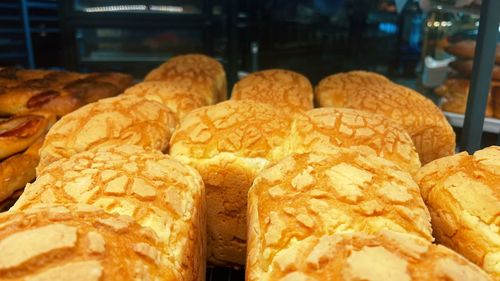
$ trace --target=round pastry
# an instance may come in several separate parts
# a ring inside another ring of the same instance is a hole
[[[208,105],[205,99],[201,93],[195,93],[190,89],[177,84],[171,83],[167,81],[148,81],[139,83],[125,90],[124,95],[130,95],[144,98],[162,103],[177,115],[178,119],[180,120],[188,113],[194,109]]]
[[[428,164],[421,169],[417,178],[424,199],[431,213],[434,232],[437,241],[459,252],[491,274],[495,280],[500,280],[500,150],[500,146],[493,146],[475,152],[472,156],[464,152],[452,156],[439,159]]]
[[[466,77],[471,77],[473,68],[473,60],[457,60],[450,62],[449,65],[453,69]],[[492,79],[495,80],[500,81],[500,65],[494,65],[493,68],[492,75]]]
[[[485,272],[459,255],[443,246],[431,244],[423,239],[412,235],[387,231],[382,231],[375,234],[353,233],[346,233],[334,235],[311,236],[299,241],[290,241],[281,247],[280,251],[268,261],[260,263],[256,262],[247,268],[247,281],[266,280],[271,281],[278,280],[284,281],[293,280],[316,281],[353,281],[357,280],[398,281],[486,281],[491,280]],[[254,253],[250,251],[249,261]]]
[[[452,44],[451,44],[445,47],[445,51],[450,54],[462,59],[473,59],[474,57],[476,42],[472,40],[463,40],[456,43]],[[495,63],[500,64],[500,43],[497,43],[496,48],[495,59]]]
[[[165,245],[163,249],[174,269],[182,274],[184,280],[202,280],[205,263],[205,222],[204,187],[200,176],[195,170],[174,160],[158,151],[147,151],[139,147],[130,145],[100,147],[96,150],[83,152],[55,162],[45,168],[34,183],[27,185],[25,191],[10,211],[26,210],[49,205],[69,205],[80,203],[96,206],[110,213],[130,216],[141,225],[152,229]]]
[[[226,265],[244,264],[245,259],[246,223],[246,210],[247,192],[255,176],[270,162],[283,157],[284,152],[282,144],[288,133],[291,120],[278,112],[272,106],[249,101],[227,101],[215,105],[196,109],[185,116],[172,138],[171,142],[170,155],[174,158],[197,169],[201,174],[207,190],[207,202],[211,202],[208,210],[208,259],[211,264]]]
[[[117,88],[119,93],[124,92],[122,91],[129,87],[133,84],[133,78],[131,75],[122,73],[114,72],[110,72],[106,73],[99,73],[89,74],[86,79],[92,81],[111,84]]]
[[[15,72],[16,77],[21,80],[25,80],[40,79],[44,78],[47,75],[53,72],[54,71],[49,70],[29,69],[20,69]]]
[[[452,128],[439,108],[430,100],[410,89],[385,80],[376,74],[370,75],[371,79],[359,79],[357,71],[353,75],[349,72],[330,76],[322,80],[317,87],[316,96],[321,106],[328,106],[358,109],[381,114],[400,124],[410,135],[415,145],[421,161],[424,164],[436,159],[454,154],[455,148],[455,135]]]
[[[221,64],[216,60],[207,56],[199,54],[190,54],[173,57],[162,65],[148,73],[144,80],[147,81],[167,81],[172,83],[179,84],[186,88],[192,89],[195,93],[202,93],[208,104],[213,104],[227,99],[227,85],[225,72]]]
[[[158,150],[166,150],[171,135],[177,124],[175,115],[166,107],[156,102],[136,97],[124,96],[105,99],[87,105],[61,118],[50,130],[40,152],[40,164],[37,168],[39,172],[50,163],[62,158],[67,158],[76,153],[92,149],[111,142],[122,144],[134,144],[144,147],[148,147]]]
[[[341,147],[355,149],[362,152],[377,155],[397,163],[402,169],[413,175],[417,173],[421,165],[414,145],[410,137],[398,124],[382,115],[372,113],[358,110],[339,108],[318,108],[307,112],[294,119],[290,135],[288,139],[290,150],[296,153],[302,153],[316,150],[318,151],[332,147]]]
[[[16,115],[0,122],[0,159],[2,159],[25,150],[39,138],[46,133],[55,121],[55,115],[46,111],[34,111],[29,113]]]
[[[439,87],[435,89],[435,93],[444,98],[441,108],[445,111],[453,112],[455,113],[464,114],[466,110],[469,91],[469,87],[470,81],[466,79],[447,79],[444,84]],[[491,95],[488,95],[487,108],[486,106],[485,116],[489,117],[493,116],[493,104],[492,100]]]
[[[161,243],[151,230],[142,227],[133,221],[130,217],[107,214],[89,206],[79,205],[70,208],[60,207],[53,207],[27,212],[9,212],[0,214],[0,280],[70,280],[83,281],[126,280],[182,280],[181,276],[173,267],[161,251]]]
[[[291,71],[279,69],[270,69],[249,74],[234,85],[231,95],[231,100],[251,100],[269,104],[278,108],[288,110],[292,112],[299,110],[309,110],[313,108],[313,90],[310,82],[306,77],[298,73]]]

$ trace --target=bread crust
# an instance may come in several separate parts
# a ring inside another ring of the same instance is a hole
[[[180,275],[171,266],[161,250],[161,243],[150,229],[141,227],[129,217],[108,214],[86,205],[64,207],[60,206],[40,209],[28,212],[8,212],[0,215],[0,248],[2,252],[0,259],[0,280],[78,280],[82,281],[87,280],[182,280]]]
[[[296,72],[280,69],[270,69],[252,73],[243,78],[234,85],[231,95],[231,100],[251,100],[269,104],[278,108],[286,110],[293,113],[297,111],[309,110],[313,108],[313,92],[312,85],[306,77]]]
[[[278,280],[306,280],[310,281],[351,280],[383,280],[387,281],[418,280],[448,281],[453,280],[485,281],[490,280],[485,272],[459,255],[443,246],[432,244],[416,236],[388,231],[383,231],[373,234],[367,234],[358,232],[319,236],[311,236],[299,241],[291,241],[274,257],[270,268],[267,272],[247,270],[247,281],[263,280],[267,281]]]
[[[467,97],[468,99],[470,81],[466,79],[447,79],[443,85],[435,89],[435,93],[444,98],[441,108],[445,111],[453,112],[461,114],[465,114],[466,109],[467,105]],[[485,114],[486,117],[493,117],[493,101],[489,92]]]
[[[61,118],[50,130],[42,147],[40,154],[41,159],[37,171],[41,171],[49,164],[61,158],[67,158],[79,152],[98,147],[106,143],[133,144],[160,150],[166,150],[171,135],[177,124],[177,120],[174,114],[166,107],[156,102],[136,97],[120,96],[101,100],[87,105]]]
[[[394,162],[399,165],[402,169],[415,176],[421,166],[418,154],[409,135],[395,122],[382,115],[372,113],[359,110],[340,108],[319,108],[308,111],[294,119],[291,128],[291,132],[288,139],[290,148],[294,153],[301,153],[326,149],[333,147],[341,147],[354,149],[364,153],[373,154],[385,158]]]
[[[417,179],[421,189],[423,197],[431,213],[434,232],[437,241],[457,251],[492,275],[495,280],[500,279],[500,185],[500,147],[492,146],[475,152],[474,155],[469,155],[465,152],[433,161],[422,168],[419,173]]]
[[[162,103],[175,113],[178,119],[181,120],[186,114],[199,107],[207,106],[208,104],[202,93],[196,93],[188,87],[187,88],[182,85],[171,83],[167,81],[144,81],[146,82],[139,83],[125,90],[124,95],[129,95],[144,98]]]
[[[151,228],[163,243],[162,250],[174,270],[182,276],[182,280],[201,280],[204,275],[206,250],[205,223],[204,185],[200,176],[194,169],[173,160],[169,156],[153,150],[149,151],[136,146],[128,145],[115,146],[113,145],[73,155],[72,157],[55,162],[45,168],[34,183],[27,186],[25,191],[10,211],[22,211],[52,205],[70,205],[79,203],[92,205],[101,208],[107,212],[129,216],[142,226]]]
[[[351,72],[332,75],[323,79],[316,89],[316,96],[321,106],[330,107],[342,107],[363,110],[381,114],[399,123],[410,135],[415,145],[423,165],[435,159],[454,154],[455,148],[455,133],[442,112],[434,103],[417,92],[410,89],[393,83],[377,74],[365,73],[361,76],[356,72]]]
[[[221,64],[216,60],[207,56],[199,54],[187,54],[173,57],[158,67],[147,74],[144,81],[167,81],[171,83],[180,84],[184,87],[192,89],[195,93],[202,93],[208,104],[214,104],[219,101],[223,101],[227,99],[227,84],[225,71]]]
[[[459,58],[464,59],[473,59],[474,57],[476,42],[472,40],[463,40],[456,43],[452,44],[449,45],[444,48],[446,52]],[[498,42],[497,44],[495,58],[495,62],[496,64],[500,64],[500,45]]]

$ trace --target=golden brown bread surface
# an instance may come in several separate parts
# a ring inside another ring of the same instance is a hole
[[[382,115],[372,113],[358,110],[339,108],[319,108],[308,111],[296,117],[292,123],[291,132],[288,139],[290,148],[294,153],[302,153],[332,147],[339,147],[350,148],[380,156],[396,163],[404,170],[413,175],[417,173],[421,165],[414,145],[410,137],[398,124]]]
[[[270,69],[252,73],[243,78],[234,85],[231,95],[231,100],[251,100],[269,104],[278,108],[288,110],[294,112],[298,110],[309,110],[313,108],[313,90],[310,82],[306,77],[298,73],[292,71],[280,69]]]
[[[494,113],[494,117],[500,119],[500,83],[498,84],[494,84],[491,91],[492,101],[492,105]]]
[[[381,114],[399,123],[410,135],[415,145],[421,161],[424,164],[436,159],[453,154],[455,149],[455,135],[452,128],[439,108],[431,101],[420,94],[408,88],[393,83],[378,74],[365,74],[360,78],[359,72],[349,72],[332,75],[320,81],[315,94],[320,106],[358,109]]]
[[[290,120],[277,112],[270,105],[257,103],[250,101],[227,101],[215,105],[197,109],[189,113],[182,121],[172,138],[171,142],[170,155],[174,158],[197,169],[200,173],[206,186],[207,200],[209,204],[207,221],[208,225],[208,259],[210,263],[219,265],[238,264],[244,264],[245,257],[246,223],[246,194],[256,174],[261,170],[271,161],[283,157],[282,143],[289,130]]]
[[[483,281],[490,280],[486,273],[466,259],[443,246],[432,244],[416,236],[388,231],[382,231],[374,234],[354,233],[346,233],[334,235],[312,236],[299,241],[292,241],[275,256],[267,272],[247,270],[247,281],[301,280],[308,281],[353,281],[357,280],[390,281]]]
[[[59,207],[46,208],[28,212],[8,212],[0,215],[0,250],[2,254],[0,258],[0,281],[37,280],[65,280],[86,281],[109,280],[183,280],[174,269],[161,251],[161,243],[153,232],[147,228],[143,228],[126,216],[111,215],[88,206],[80,205],[71,208]]]
[[[446,111],[464,114],[466,110],[470,81],[466,79],[447,79],[444,84],[439,87],[435,89],[435,93],[444,98],[441,108]],[[488,98],[485,114],[486,117],[490,117],[493,116],[493,102],[490,94]]]
[[[483,268],[493,276],[495,280],[500,280],[500,147],[493,146],[475,152],[474,155],[469,155],[465,152],[431,162],[421,169],[417,178],[425,201],[431,213],[434,232],[437,241],[455,250]]]
[[[101,100],[87,105],[61,118],[50,130],[40,152],[41,159],[38,168],[39,172],[50,163],[62,158],[67,158],[77,153],[95,148],[107,143],[113,142],[123,144],[133,144],[158,150],[163,150],[167,148],[170,137],[177,124],[176,116],[166,107],[159,103],[142,98],[126,96],[120,96]]]
[[[130,95],[139,97],[143,97],[147,99],[156,101],[161,103],[168,107],[173,112],[174,112],[179,120],[183,118],[188,113],[194,109],[208,105],[202,93],[195,93],[192,89],[186,88],[181,84],[177,84],[166,81],[144,81],[146,82],[139,83],[125,90],[124,95]]]
[[[6,120],[0,120],[0,159],[7,157],[25,150],[49,130],[55,121],[55,115],[50,112],[44,111],[36,111],[28,113],[16,115]]]
[[[154,150],[148,151],[136,146],[128,145],[114,146],[114,145],[76,154],[67,159],[63,159],[48,165],[34,183],[27,185],[26,190],[10,211],[26,210],[49,205],[70,205],[80,203],[96,206],[110,213],[116,213],[129,216],[141,225],[152,229],[164,245],[162,249],[172,268],[182,276],[182,280],[202,280],[205,269],[205,223],[204,188],[202,180],[198,173],[192,168],[170,159],[170,157]]]
[[[170,59],[155,69],[148,73],[144,80],[147,81],[167,81],[171,83],[179,84],[186,88],[190,88],[197,93],[202,93],[208,104],[214,104],[219,101],[227,100],[227,84],[225,71],[220,63],[216,60],[207,56],[199,54],[188,54],[174,57]]]
[[[456,60],[451,62],[450,61],[449,66],[453,69],[466,77],[471,77],[472,73],[473,65],[473,60]],[[500,81],[500,65],[494,65],[492,75],[492,79],[495,80]]]
[[[41,148],[45,135],[41,135],[25,152],[14,155],[0,162],[0,202],[10,197],[18,190],[22,189],[28,183],[35,179],[36,173],[35,171],[39,161],[39,149]]]

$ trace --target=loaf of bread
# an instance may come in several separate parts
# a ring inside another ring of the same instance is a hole
[[[40,163],[37,170],[41,171],[49,164],[61,158],[67,158],[77,153],[95,148],[107,143],[113,142],[121,144],[134,144],[144,147],[148,147],[158,150],[163,150],[167,148],[170,137],[177,124],[175,115],[166,107],[159,103],[142,98],[126,96],[120,96],[101,100],[87,105],[61,118],[50,130],[40,152]]]
[[[196,168],[200,173],[207,189],[208,215],[208,259],[210,263],[218,265],[239,265],[244,264],[246,243],[246,210],[247,192],[252,183],[254,178],[268,163],[283,156],[282,143],[289,130],[290,120],[275,110],[272,106],[249,101],[227,101],[215,105],[197,109],[191,112],[183,119],[171,140],[170,155],[175,159]]]
[[[4,281],[23,280],[64,280],[87,281],[124,280],[163,280],[168,281],[183,280],[181,275],[174,268],[161,250],[162,243],[150,229],[142,227],[126,216],[111,215],[86,205],[80,205],[70,208],[60,207],[53,207],[27,212],[9,212],[0,214],[0,280]]]
[[[55,123],[55,115],[50,112],[44,111],[34,111],[29,113],[16,115],[2,121],[0,121],[0,160],[7,157],[25,150],[49,130],[49,128]]]
[[[247,281],[297,280],[318,281],[355,281],[359,280],[408,281],[486,281],[490,280],[487,274],[475,265],[459,255],[445,247],[432,244],[418,237],[412,235],[388,231],[381,231],[374,234],[367,234],[358,232],[316,236],[311,236],[298,240],[290,240],[281,245],[278,253],[263,262],[255,260],[251,267],[247,267]],[[252,251],[248,259],[252,259]]]
[[[165,245],[163,249],[173,269],[183,277],[178,280],[200,280],[204,279],[206,232],[203,182],[199,174],[193,169],[174,160],[158,151],[148,151],[136,146],[128,145],[102,147],[92,151],[83,152],[55,162],[45,168],[43,172],[33,184],[28,184],[23,194],[10,211],[20,211],[53,205],[70,205],[80,203],[92,205],[111,213],[130,216],[136,222],[145,227],[151,228]]]
[[[234,85],[231,95],[231,100],[251,100],[270,104],[277,108],[283,109],[288,111],[295,112],[298,110],[309,110],[313,108],[313,90],[310,82],[306,77],[298,73],[292,71],[279,69],[271,69],[252,73],[243,78]]]
[[[182,119],[185,115],[194,109],[208,105],[205,98],[203,97],[203,93],[198,93],[192,92],[193,90],[185,87],[181,84],[177,84],[166,81],[148,81],[139,83],[127,89],[123,94],[126,95],[141,97],[159,102],[163,104],[176,114],[178,120]]]
[[[315,89],[315,101],[318,106],[323,107],[338,107],[347,101],[349,93],[355,93],[360,89],[371,87],[378,87],[391,81],[384,76],[373,72],[363,71],[349,71],[351,72],[340,73],[328,76],[321,80]]]
[[[182,87],[191,89],[196,93],[202,93],[208,104],[213,104],[227,99],[227,85],[225,72],[222,65],[216,60],[207,56],[199,54],[190,54],[173,57],[155,69],[148,73],[144,80],[147,81],[167,81],[174,84],[182,85]]]
[[[463,40],[456,43],[452,44],[451,44],[445,47],[445,51],[450,54],[455,56],[461,59],[473,59],[474,57],[476,42],[472,40]],[[495,60],[496,64],[500,64],[500,43],[497,43],[496,49]]]
[[[28,149],[22,153],[16,154],[5,159],[0,164],[0,201],[3,201],[12,196],[17,191],[22,189],[28,183],[34,180],[36,175],[36,170],[39,160],[39,151],[42,145],[45,135],[42,135],[30,145]]]
[[[465,152],[433,161],[422,168],[417,178],[424,199],[431,213],[434,232],[437,241],[459,252],[491,274],[495,280],[500,280],[500,159],[500,147],[493,146],[475,152],[474,155],[469,155]]]
[[[410,135],[415,145],[421,161],[424,164],[436,159],[453,154],[455,150],[455,135],[452,128],[441,111],[434,103],[417,92],[410,89],[393,83],[376,74],[365,74],[361,77],[357,71],[332,75],[323,79],[316,89],[316,97],[320,106],[339,107],[358,109],[381,114],[399,123]]]
[[[469,78],[472,74],[473,64],[473,60],[456,60],[449,63],[449,66],[462,75]],[[495,80],[500,81],[500,65],[494,65],[492,73],[492,79]]]
[[[397,163],[402,169],[413,175],[417,173],[421,165],[414,145],[409,135],[395,122],[383,116],[369,112],[358,110],[339,108],[317,108],[309,111],[296,117],[292,124],[291,132],[288,139],[290,150],[296,153],[301,153],[322,150],[323,148],[336,147],[352,148],[362,152],[377,155]]]

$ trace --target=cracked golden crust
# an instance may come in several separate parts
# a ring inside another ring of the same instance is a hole
[[[435,238],[441,243],[459,252],[491,274],[495,279],[500,279],[500,147],[492,146],[469,155],[465,152],[452,156],[439,159],[428,164],[421,169],[417,177],[424,199],[428,206],[431,214]]]
[[[378,74],[369,73],[371,78],[359,78],[356,71],[353,75],[349,72],[329,76],[320,82],[316,90],[316,96],[320,106],[350,108],[363,110],[381,114],[399,123],[410,135],[415,145],[421,161],[424,164],[436,159],[454,154],[455,146],[455,135],[452,128],[438,107],[425,97],[410,89],[393,83]]]
[[[172,83],[179,84],[187,88],[193,89],[193,92],[202,94],[208,104],[214,104],[219,101],[227,100],[227,84],[225,72],[221,64],[216,60],[207,56],[199,54],[190,54],[173,57],[155,69],[148,73],[144,80],[147,81],[166,81]]]
[[[151,234],[150,230],[142,227],[134,222],[128,217],[108,214],[102,211],[82,206],[71,207],[50,207],[28,212],[8,212],[0,215],[0,248],[2,252],[0,259],[0,280],[12,281],[18,280],[108,280],[182,280],[160,251],[160,243]],[[141,249],[148,249],[148,255],[144,256],[143,251],[138,251],[136,245],[141,245]],[[120,229],[112,228],[116,224],[123,225]]]
[[[197,93],[190,89],[185,87],[181,84],[176,84],[165,81],[148,81],[139,83],[127,89],[124,93],[124,95],[130,95],[144,98],[162,103],[175,113],[178,119],[181,120],[186,114],[199,107],[207,106],[208,104],[201,93]]]
[[[205,263],[205,222],[204,189],[202,179],[194,169],[173,160],[169,156],[153,150],[149,151],[133,145],[106,146],[92,151],[86,151],[58,161],[46,167],[33,184],[27,186],[26,190],[11,210],[27,210],[50,205],[68,205],[80,203],[92,205],[101,208],[107,212],[130,216],[141,225],[154,231],[162,243],[162,249],[172,268],[180,274],[184,280],[203,280]]]
[[[101,146],[108,143],[133,144],[162,151],[167,148],[170,137],[177,124],[176,116],[166,107],[159,103],[142,98],[126,96],[104,99],[85,106],[61,118],[49,131],[40,153],[41,160],[37,169],[40,173],[47,165],[61,158],[67,158],[74,154]]]
[[[396,281],[426,280],[457,281],[490,280],[488,276],[478,267],[452,251],[442,246],[434,245],[423,239],[412,235],[387,231],[382,231],[374,234],[354,233],[348,233],[333,235],[311,236],[299,241],[292,241],[276,255],[269,270],[264,272],[247,268],[247,280],[251,281],[262,280],[302,280],[306,281],[353,280],[373,280]]]
[[[279,69],[271,69],[252,73],[243,78],[234,85],[231,95],[231,100],[251,100],[269,104],[273,106],[294,112],[298,110],[309,110],[313,108],[313,90],[310,82],[306,77],[298,73],[292,71]]]
[[[332,147],[341,147],[355,149],[362,152],[377,155],[392,161],[399,165],[402,169],[413,175],[416,174],[421,165],[417,152],[410,137],[398,124],[382,115],[372,113],[358,110],[339,108],[319,108],[307,112],[294,119],[289,139],[291,150],[295,153],[302,153]]]
[[[208,225],[208,259],[210,263],[221,265],[235,264],[239,265],[244,264],[246,240],[246,194],[256,174],[270,162],[283,157],[281,146],[285,137],[288,133],[290,120],[276,112],[271,106],[250,101],[227,101],[214,105],[194,110],[183,119],[171,142],[170,154],[173,158],[196,168],[200,173],[206,186],[207,200],[210,204],[207,217]]]
[[[247,267],[257,267],[266,272],[278,253],[291,241],[345,232],[359,232],[372,233],[382,230],[389,230],[417,235],[428,240],[432,240],[429,214],[420,195],[420,190],[409,174],[390,161],[371,155],[364,155],[351,149],[333,149],[329,151],[293,154],[261,172],[255,179],[248,193],[248,249]]]

